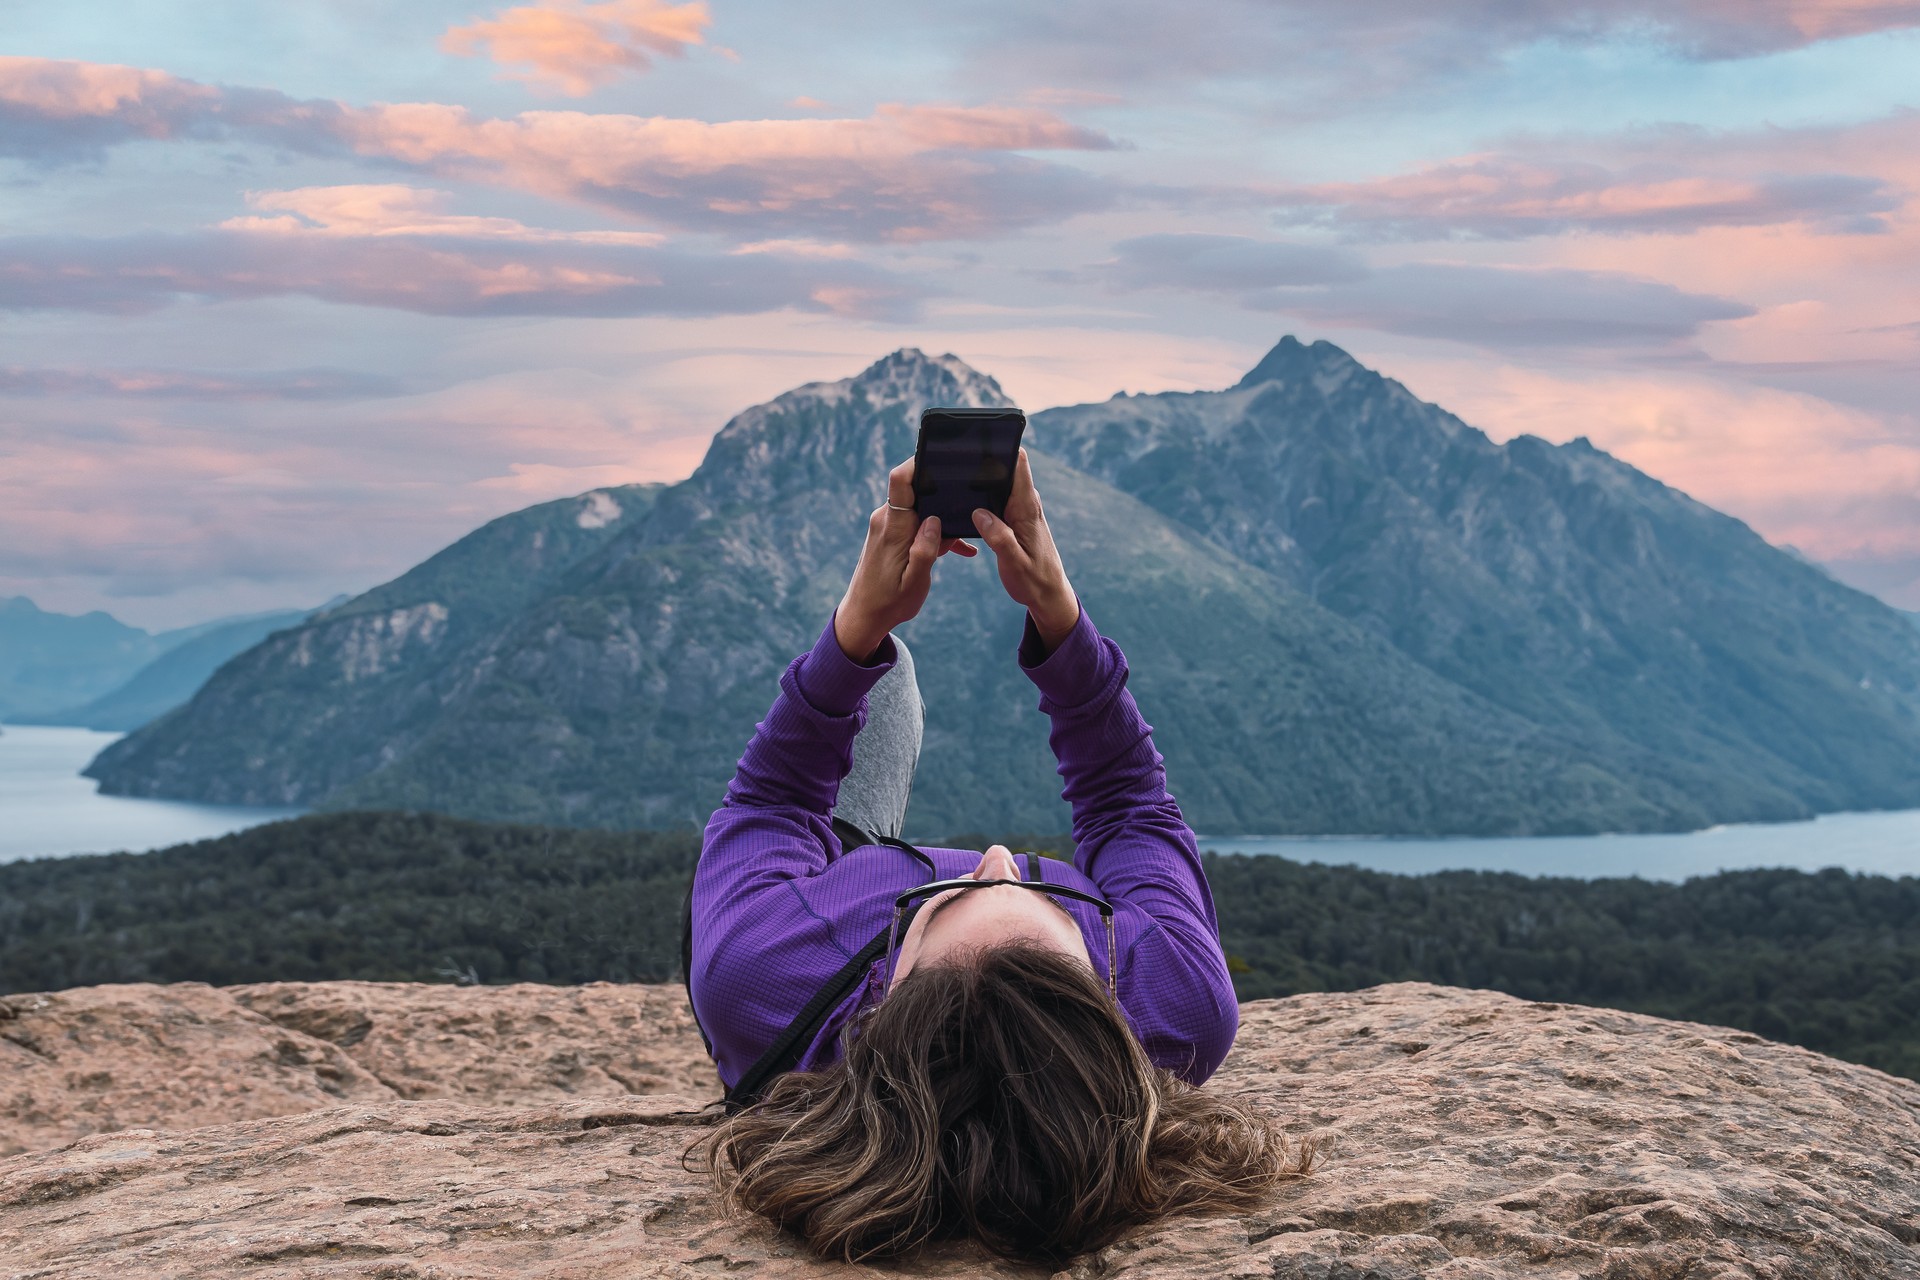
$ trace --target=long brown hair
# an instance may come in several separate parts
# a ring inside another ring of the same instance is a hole
[[[977,952],[964,962],[914,968],[846,1037],[840,1060],[826,1069],[778,1078],[758,1104],[722,1122],[704,1144],[709,1169],[730,1208],[761,1214],[800,1234],[821,1258],[855,1261],[906,1254],[927,1241],[971,1235],[1001,1257],[1055,1267],[1112,1241],[1129,1226],[1169,1213],[1247,1210],[1278,1182],[1307,1172],[1313,1157],[1311,1143],[1289,1144],[1270,1113],[1195,1089],[1152,1065],[1103,985],[1085,965],[1046,948],[1012,943]]]

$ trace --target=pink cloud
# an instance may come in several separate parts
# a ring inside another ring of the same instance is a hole
[[[317,603],[339,590],[358,591],[401,572],[486,520],[530,503],[610,484],[681,478],[691,470],[709,433],[662,431],[646,395],[629,382],[607,383],[575,373],[561,377],[509,373],[441,388],[405,400],[316,405],[285,401],[112,405],[56,398],[15,402],[0,421],[0,592],[114,607],[113,600],[170,598],[157,607],[182,624],[245,607]]]
[[[1901,207],[1904,195],[1879,176],[1827,172],[1716,174],[1682,163],[1642,164],[1620,170],[1585,161],[1513,155],[1481,155],[1368,182],[1324,184],[1276,192],[1279,219],[1283,224],[1328,226],[1357,237],[1414,240],[1471,237],[1507,239],[1581,231],[1619,234],[1690,231],[1704,226],[1806,224],[1828,232],[1873,232],[1885,229],[1884,215]]]
[[[690,47],[702,44],[711,19],[703,0],[673,6],[661,0],[611,0],[593,5],[570,0],[548,0],[544,3],[509,9],[492,19],[450,28],[442,37],[441,48],[458,56],[475,56],[484,51],[498,64],[529,68],[516,76],[578,98],[623,73],[649,70],[654,56],[684,57]]]
[[[128,314],[149,311],[188,299],[233,300],[298,294],[333,302],[442,315],[542,315],[551,316],[736,315],[791,308],[854,317],[900,317],[911,310],[918,292],[906,281],[861,262],[769,250],[751,254],[688,252],[625,233],[539,233],[515,224],[477,234],[449,234],[433,217],[461,225],[457,217],[433,214],[420,223],[420,209],[387,191],[369,198],[363,189],[326,188],[275,194],[310,217],[340,221],[310,223],[295,217],[238,219],[235,225],[195,233],[134,235],[114,238],[0,237],[0,308],[84,310]]]
[[[1274,189],[1268,193],[1282,223],[1325,226],[1361,239],[1523,239],[1583,232],[1613,235],[1681,235],[1719,227],[1788,227],[1823,235],[1881,234],[1895,225],[1920,185],[1920,111],[1900,110],[1879,118],[1844,125],[1720,130],[1674,125],[1638,128],[1605,134],[1521,135],[1497,151],[1457,157],[1413,171],[1366,180]]]
[[[54,163],[95,155],[106,147],[133,141],[244,135],[302,151],[339,151],[331,135],[342,111],[338,104],[322,101],[303,102],[271,90],[213,87],[158,71],[124,66],[0,55],[0,154]]]
[[[217,89],[179,79],[164,72],[124,66],[0,55],[0,100],[54,119],[114,117],[152,137],[170,136],[173,120],[183,114],[216,106],[221,95]]]
[[[724,122],[572,112],[530,112],[506,119],[476,118],[462,108],[436,104],[400,104],[353,111],[341,132],[360,154],[400,161],[428,171],[597,204],[691,228],[727,226],[866,239],[920,239],[975,236],[1099,207],[1112,199],[1104,184],[1086,174],[1008,154],[1022,151],[1110,148],[1111,140],[1040,109],[883,105],[866,119],[749,120]]]
[[[589,244],[659,245],[667,238],[656,233],[606,230],[560,231],[530,227],[514,219],[445,213],[453,195],[449,192],[416,188],[401,184],[361,184],[250,192],[246,196],[249,206],[268,211],[286,211],[278,216],[243,216],[225,220],[219,226],[230,230],[290,234],[313,233],[347,236],[450,236],[535,242],[569,242]]]
[[[1652,7],[1658,21],[1662,16],[1678,31],[1691,34],[1704,50],[1732,56],[1742,52],[1790,47],[1920,24],[1920,5],[1908,0],[1687,0],[1669,7]]]
[[[866,118],[719,121],[539,110],[503,118],[479,117],[458,106],[434,103],[378,104],[365,108],[297,101],[263,90],[212,89],[160,73],[31,59],[0,60],[0,150],[50,161],[90,153],[109,143],[193,135],[229,137],[318,154],[356,153],[369,160],[601,206],[704,232],[739,226],[757,239],[782,236],[876,240],[914,240],[981,236],[1110,206],[1118,196],[1115,182],[1020,154],[1033,151],[1111,149],[1114,140],[1039,108],[886,104]]]

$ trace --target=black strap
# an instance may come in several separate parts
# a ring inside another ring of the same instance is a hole
[[[770,1079],[792,1070],[818,1033],[821,1024],[884,953],[892,932],[891,922],[820,987],[809,1002],[725,1096],[724,1103],[729,1114],[757,1102]],[[918,911],[918,903],[902,919],[902,929]]]
[[[824,1021],[884,953],[894,926],[892,922],[857,952],[821,986],[783,1032],[728,1091],[723,1102],[729,1114],[756,1102],[769,1080],[794,1068]],[[885,836],[873,836],[836,817],[833,821],[835,833],[841,838],[844,851],[870,844],[886,845],[910,854],[927,869],[930,879],[937,878],[937,870],[931,858],[911,843]],[[682,933],[682,975],[692,1009],[690,979],[692,956],[691,879],[683,908]],[[710,1057],[714,1054],[711,1039],[700,1025],[696,1011],[695,1020]],[[916,903],[899,922],[903,932],[919,909]]]

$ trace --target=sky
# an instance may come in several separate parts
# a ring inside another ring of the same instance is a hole
[[[952,0],[920,7],[849,0],[539,0],[538,4],[0,0],[0,593],[158,629],[366,590],[500,513],[604,485],[684,478],[729,416],[803,382],[844,377],[902,345],[959,354],[1031,410],[1134,393],[1229,386],[1283,334],[1326,339],[1497,438],[1587,439],[1901,607],[1920,606],[1920,0],[1052,0]]]

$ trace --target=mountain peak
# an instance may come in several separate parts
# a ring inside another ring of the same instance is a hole
[[[901,348],[879,359],[856,375],[834,381],[808,383],[739,413],[716,435],[696,475],[705,492],[728,501],[767,500],[771,493],[802,487],[867,482],[913,451],[918,411],[929,406],[1010,407],[1012,403],[995,381],[950,353],[932,357],[916,348]]]
[[[1351,355],[1332,343],[1320,339],[1306,345],[1290,334],[1283,337],[1231,390],[1241,390],[1271,381],[1298,381],[1316,377],[1340,379],[1363,367]]]
[[[1011,406],[1011,402],[993,378],[983,374],[950,352],[933,357],[914,347],[902,347],[881,358],[850,380],[849,389],[862,393],[871,403],[907,402],[923,406],[980,407]]]

